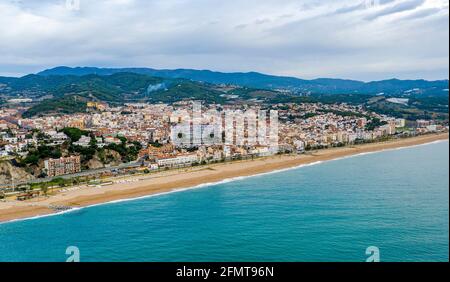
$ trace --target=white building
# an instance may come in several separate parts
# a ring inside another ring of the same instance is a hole
[[[425,128],[430,132],[436,132],[437,130],[437,126],[433,124],[429,125]]]
[[[82,136],[79,140],[79,141],[72,143],[75,145],[83,147],[89,147],[91,141],[91,137],[86,136]]]
[[[404,119],[396,119],[395,122],[395,126],[398,128],[402,128],[406,126],[406,120]]]
[[[191,154],[187,155],[183,155],[175,157],[162,159],[157,159],[157,163],[159,167],[173,167],[190,164],[197,162],[199,161],[197,154]]]
[[[56,145],[54,146],[61,145],[69,139],[68,136],[64,133],[62,132],[50,131],[45,133],[49,136],[50,136],[51,140],[52,140],[52,144],[49,145]]]

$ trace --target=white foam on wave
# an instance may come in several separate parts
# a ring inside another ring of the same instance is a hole
[[[390,151],[400,150],[436,144],[450,141],[446,139],[444,140],[438,140],[427,143],[401,147],[385,149],[369,152],[365,152],[361,153],[337,158],[324,161],[319,161],[276,170],[245,176],[241,176],[224,179],[216,182],[203,183],[195,186],[177,189],[176,187],[173,190],[154,194],[131,198],[122,199],[101,203],[80,207],[72,208],[72,209],[60,212],[20,219],[15,219],[10,221],[0,222],[0,226],[2,224],[38,219],[70,213],[84,209],[89,208],[106,205],[140,200],[155,197],[197,189],[205,188],[247,179],[249,178],[265,176],[266,175],[275,174],[307,167],[321,164],[327,162],[337,161],[350,158]]]
[[[71,208],[71,209],[59,212],[56,212],[43,215],[39,215],[31,217],[18,219],[14,219],[9,221],[1,222],[0,221],[0,225],[8,223],[12,223],[15,222],[32,220],[44,218],[49,217],[56,216],[60,215],[77,211],[82,209],[86,207],[75,207],[77,208]],[[89,206],[85,206],[87,207]]]

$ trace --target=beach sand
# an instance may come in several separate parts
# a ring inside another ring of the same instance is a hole
[[[448,133],[428,135],[377,143],[359,145],[350,147],[335,148],[311,152],[301,155],[283,155],[244,161],[215,164],[205,166],[167,171],[153,174],[127,177],[124,182],[98,188],[92,187],[80,187],[71,191],[63,192],[47,198],[43,197],[23,202],[13,201],[0,202],[0,222],[51,214],[55,212],[48,206],[59,206],[82,207],[124,199],[128,199],[174,191],[207,183],[212,183],[231,178],[259,174],[316,162],[330,160],[358,154],[418,145],[440,140],[448,139]]]

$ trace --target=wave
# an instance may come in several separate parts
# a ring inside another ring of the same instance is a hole
[[[80,207],[74,208],[60,212],[20,219],[16,219],[9,221],[1,222],[0,225],[8,223],[23,221],[33,220],[75,212],[83,209],[106,205],[114,204],[145,199],[187,191],[215,186],[232,182],[244,180],[250,178],[259,177],[298,169],[311,166],[318,165],[323,163],[336,161],[373,154],[381,153],[389,151],[393,151],[413,148],[423,146],[431,145],[450,141],[447,138],[446,140],[438,140],[422,144],[385,149],[369,152],[365,152],[333,159],[322,161],[318,161],[310,163],[271,171],[247,176],[241,176],[224,179],[220,181],[204,183],[195,186],[184,188],[174,188],[173,190],[154,194],[131,198],[122,199],[101,203]]]
[[[16,222],[32,220],[44,218],[49,217],[56,216],[60,215],[77,211],[82,209],[88,207],[88,206],[84,207],[80,207],[72,208],[71,209],[59,212],[51,213],[43,215],[39,215],[31,217],[18,219],[14,219],[9,221],[1,222],[0,221],[0,225],[8,223],[12,223]]]

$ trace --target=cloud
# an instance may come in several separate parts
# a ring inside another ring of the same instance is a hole
[[[0,75],[22,75],[58,65],[81,66],[177,68],[209,69],[223,71],[256,71],[309,78],[322,77],[337,77],[370,80],[390,77],[438,79],[448,77],[448,0],[381,0],[379,7],[366,7],[365,1],[345,0],[328,1],[302,0],[249,0],[245,1],[195,0],[100,0],[94,1],[80,0],[79,9],[66,4],[66,0],[22,1],[0,0]]]
[[[402,18],[402,20],[408,20],[419,19],[433,15],[438,13],[442,10],[438,8],[427,8],[413,13]]]
[[[338,8],[335,12],[335,14],[341,14],[350,13],[356,11],[362,10],[367,8],[365,4],[362,2],[355,5],[347,6],[341,7],[343,8]]]
[[[401,2],[385,8],[378,12],[366,17],[366,19],[371,20],[377,19],[378,18],[408,11],[413,10],[420,6],[426,2],[425,0],[411,0],[409,1]]]

